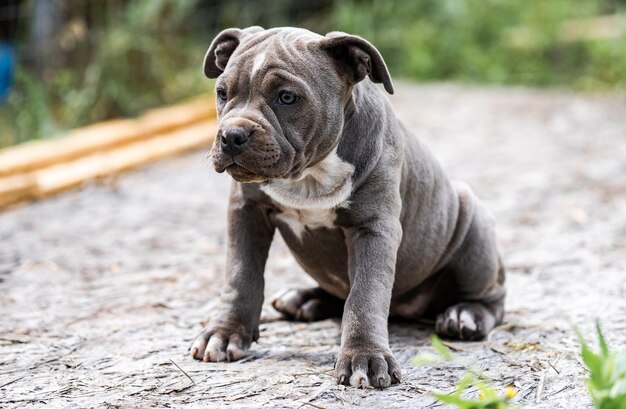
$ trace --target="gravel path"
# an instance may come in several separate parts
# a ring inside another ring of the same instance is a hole
[[[390,323],[391,347],[404,368],[404,383],[384,391],[348,389],[335,385],[330,373],[339,347],[339,324],[335,319],[311,324],[281,322],[268,307],[264,312],[260,339],[243,362],[228,364],[204,364],[188,358],[187,347],[211,312],[210,302],[219,293],[224,271],[225,210],[229,179],[214,173],[200,152],[169,160],[53,198],[0,212],[0,407],[181,407],[368,407],[385,408],[438,406],[429,391],[451,391],[468,367],[483,371],[499,388],[513,383],[520,391],[515,400],[529,408],[590,408],[584,382],[585,371],[577,359],[577,343],[569,322],[578,324],[591,341],[594,318],[601,318],[609,342],[617,349],[626,345],[626,102],[612,97],[593,98],[558,92],[495,88],[491,89],[444,85],[417,86],[404,83],[393,100],[401,117],[431,146],[452,177],[467,181],[495,214],[502,253],[508,269],[507,323],[483,343],[453,343],[457,360],[430,367],[411,367],[411,358],[420,351],[429,351],[430,326],[410,323]],[[268,265],[266,295],[283,288],[310,284],[279,239],[275,242]]]

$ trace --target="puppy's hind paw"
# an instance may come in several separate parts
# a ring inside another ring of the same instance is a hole
[[[274,296],[271,303],[274,308],[288,319],[293,320],[311,322],[336,317],[340,317],[343,311],[343,307],[344,301],[333,296],[320,288],[314,288],[310,289],[297,289],[283,290]]]
[[[437,334],[443,337],[464,340],[483,340],[496,324],[496,319],[494,313],[487,307],[483,304],[466,302],[449,307],[446,311],[437,317],[435,328]]]

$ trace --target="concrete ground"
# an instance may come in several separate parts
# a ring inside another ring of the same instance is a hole
[[[411,358],[421,351],[430,351],[431,326],[415,323],[390,323],[391,347],[404,369],[404,383],[385,390],[357,390],[336,385],[331,375],[340,337],[339,322],[331,320],[308,324],[279,321],[268,306],[264,311],[260,339],[245,360],[235,363],[206,364],[192,360],[186,350],[211,313],[210,303],[219,294],[224,273],[225,212],[229,177],[215,174],[200,152],[178,157],[36,203],[24,205],[0,213],[0,408],[17,408],[36,406],[82,408],[177,407],[306,407],[327,408],[350,407],[398,408],[439,406],[430,391],[450,392],[469,367],[486,375],[498,389],[510,384],[520,391],[514,401],[527,408],[590,408],[584,380],[586,373],[578,357],[578,345],[570,323],[578,325],[593,344],[593,320],[600,318],[609,342],[616,348],[626,347],[626,102],[616,97],[589,97],[553,91],[437,85],[416,86],[404,83],[392,99],[399,114],[432,149],[452,177],[467,181],[492,211],[498,224],[499,241],[508,271],[507,323],[492,333],[486,342],[450,342],[457,360],[431,366],[412,367]],[[266,296],[282,288],[311,284],[277,235],[267,266]]]

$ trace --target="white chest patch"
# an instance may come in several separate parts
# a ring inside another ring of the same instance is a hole
[[[304,209],[300,210],[289,208],[281,208],[282,212],[277,217],[278,219],[287,224],[293,233],[301,240],[306,229],[327,228],[333,228],[336,215],[334,209]]]
[[[340,159],[334,149],[326,158],[316,165],[305,170],[299,179],[285,180],[273,180],[261,188],[269,197],[277,203],[282,211],[277,217],[288,225],[295,235],[301,239],[307,228],[313,229],[322,227],[333,228],[336,215],[335,208],[346,207],[352,190],[352,176],[355,168],[350,164]]]

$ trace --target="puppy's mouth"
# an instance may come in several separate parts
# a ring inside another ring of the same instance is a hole
[[[264,182],[267,178],[261,176],[238,164],[234,162],[225,168],[226,172],[235,180],[238,182],[247,183],[259,183]]]
[[[226,154],[220,150],[214,149],[211,153],[212,160],[215,170],[219,173],[227,172],[232,178],[238,182],[247,183],[259,183],[281,176],[279,175],[273,175],[272,172],[265,172],[271,168],[266,165],[268,162],[263,157],[259,158],[251,158],[243,154],[234,156]]]

